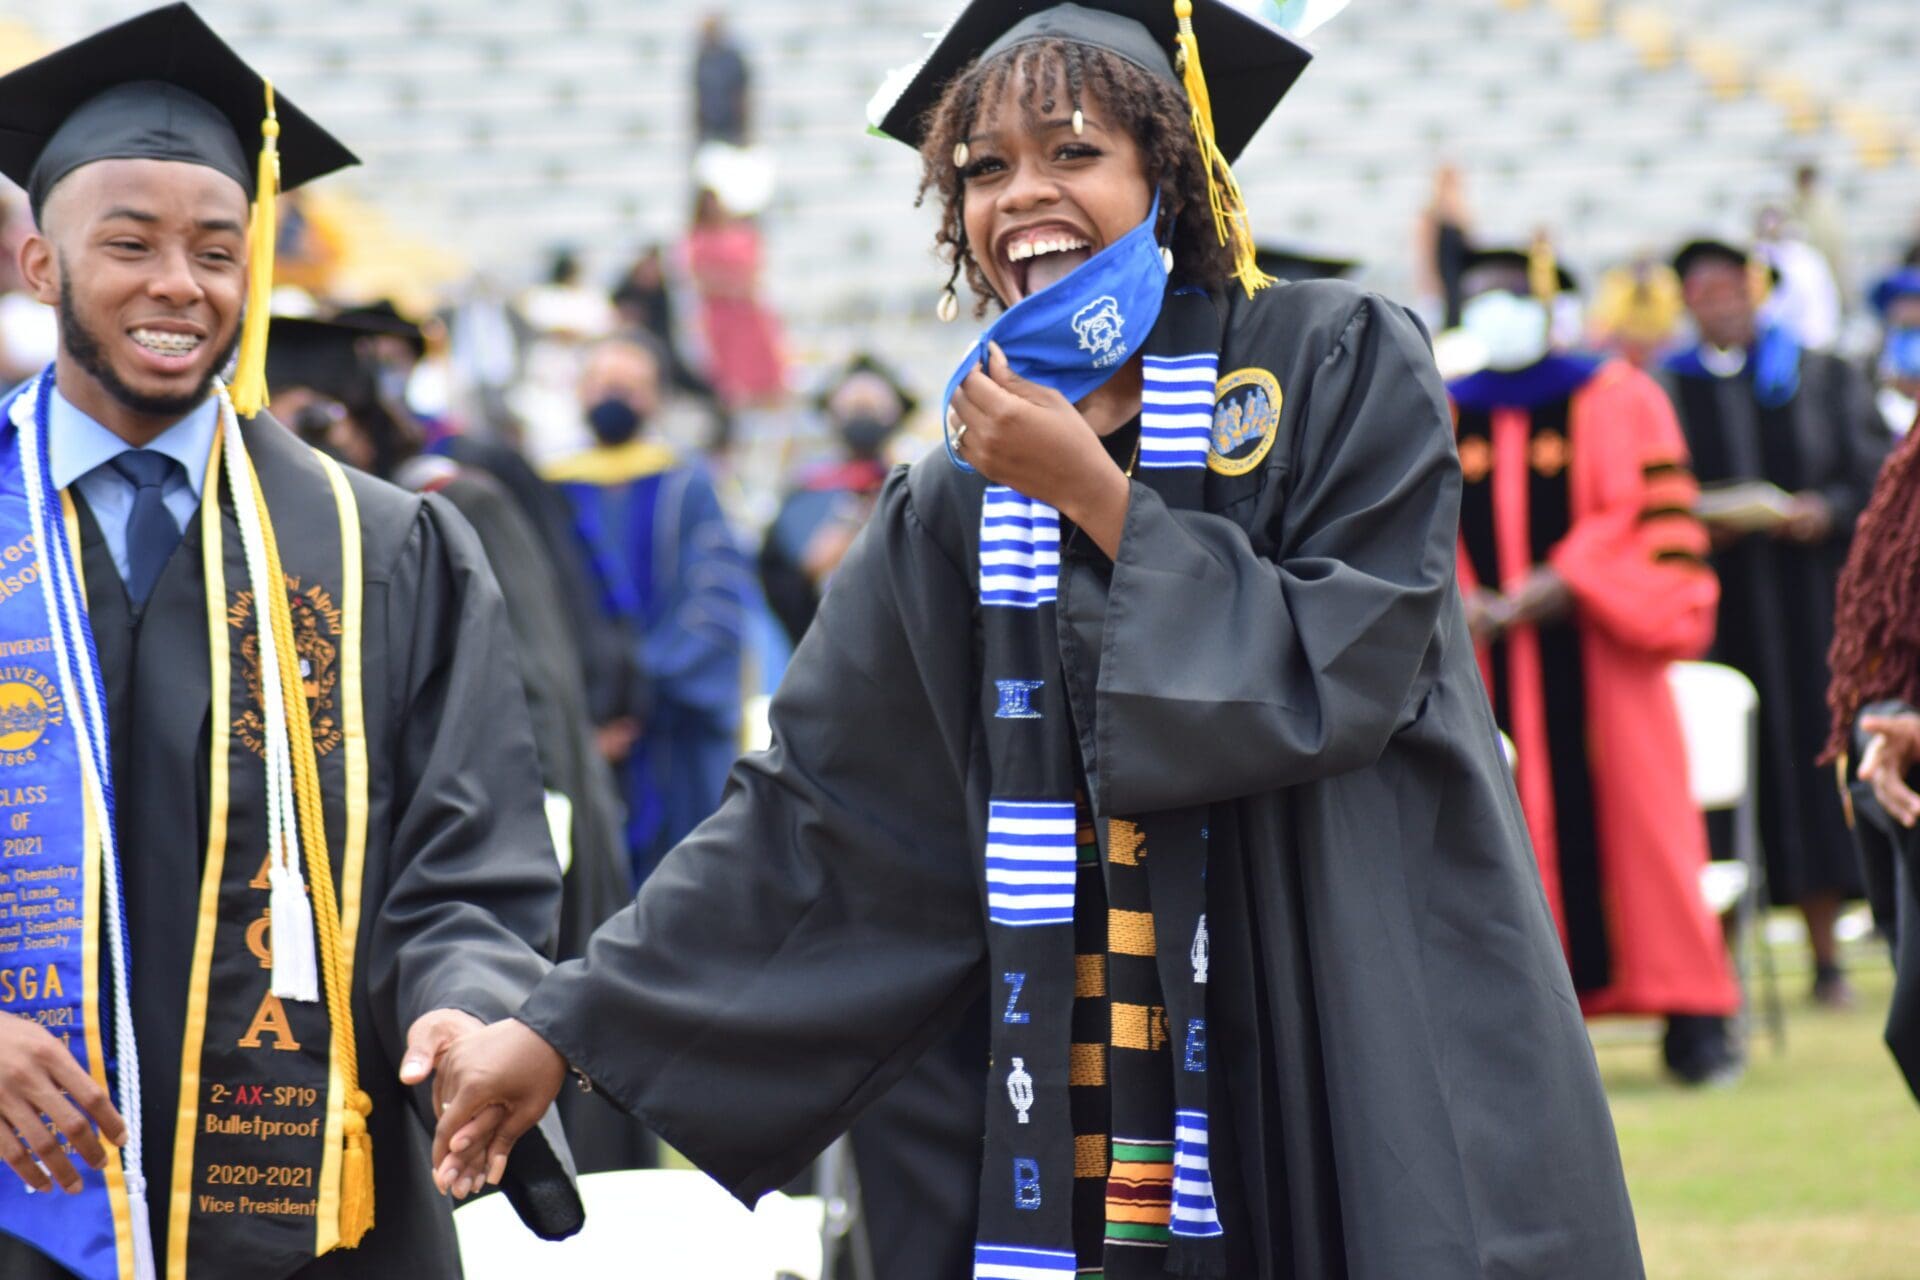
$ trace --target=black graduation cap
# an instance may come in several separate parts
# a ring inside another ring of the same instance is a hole
[[[425,355],[428,344],[423,326],[406,318],[390,299],[382,299],[357,307],[341,309],[331,317],[336,324],[355,329],[364,335],[395,337],[403,340],[413,349],[417,358]]]
[[[1778,268],[1757,258],[1749,248],[1738,245],[1727,239],[1711,236],[1701,236],[1689,240],[1676,251],[1671,261],[1674,272],[1683,279],[1693,266],[1706,262],[1719,262],[1753,271],[1764,266],[1770,283],[1778,283]]]
[[[304,387],[347,406],[361,403],[371,384],[371,375],[358,347],[368,331],[351,325],[319,319],[276,316],[271,320],[266,362],[266,384],[277,393]]]
[[[252,198],[267,106],[267,84],[185,3],[173,3],[112,26],[0,77],[0,172],[27,189],[36,219],[52,186],[84,164],[107,159],[142,158],[196,163],[233,177]],[[282,190],[358,162],[356,156],[291,103],[276,93]]]
[[[1324,279],[1343,279],[1360,267],[1358,260],[1322,255],[1295,247],[1259,246],[1256,253],[1256,262],[1261,270],[1282,281],[1304,281]]]
[[[971,0],[875,123],[881,133],[918,149],[923,140],[927,115],[951,79],[977,58],[1037,40],[1060,39],[1105,49],[1178,86],[1183,80],[1174,63],[1178,24],[1174,0],[1092,0],[1088,3],[1050,3],[1046,0]],[[1281,30],[1219,0],[1192,0],[1191,26],[1202,58],[1218,148],[1229,162],[1236,158],[1311,60],[1312,51]]]
[[[918,400],[904,385],[891,367],[869,352],[860,351],[830,378],[816,398],[815,405],[818,412],[825,413],[833,396],[843,384],[853,377],[863,373],[876,375],[891,388],[901,404],[901,420],[910,418],[918,406]]]
[[[1508,267],[1517,269],[1531,281],[1533,254],[1528,248],[1507,246],[1474,247],[1464,257],[1460,266],[1463,278],[1466,273],[1482,267]],[[1580,287],[1577,277],[1555,257],[1553,264],[1558,290],[1564,293],[1577,293]]]

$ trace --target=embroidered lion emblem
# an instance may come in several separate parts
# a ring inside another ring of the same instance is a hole
[[[1101,296],[1083,307],[1072,317],[1071,325],[1078,338],[1080,348],[1093,356],[1096,367],[1107,367],[1125,354],[1126,348],[1122,341],[1124,320],[1114,296]]]
[[[288,574],[286,579],[295,646],[304,693],[307,699],[316,754],[326,755],[341,743],[343,735],[336,704],[341,616],[329,593],[318,583],[303,586],[299,576]],[[248,695],[246,709],[235,719],[234,732],[254,754],[265,757],[265,732],[259,638],[251,590],[238,592],[228,612],[229,625],[238,633],[238,650]]]

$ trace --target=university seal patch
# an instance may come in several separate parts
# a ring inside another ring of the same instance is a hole
[[[1276,378],[1265,369],[1243,368],[1223,376],[1217,383],[1208,465],[1216,473],[1232,476],[1243,475],[1253,470],[1268,456],[1278,434],[1283,396]]]

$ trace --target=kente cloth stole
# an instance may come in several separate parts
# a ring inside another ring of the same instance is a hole
[[[0,805],[24,855],[0,863],[0,967],[34,967],[36,996],[0,1008],[34,1017],[62,1036],[127,1119],[131,1136],[103,1173],[82,1169],[83,1194],[34,1197],[0,1179],[0,1225],[87,1280],[278,1280],[334,1248],[356,1245],[372,1222],[371,1156],[349,1007],[366,838],[368,776],[361,685],[362,586],[358,510],[343,471],[307,449],[267,449],[257,470],[224,394],[199,517],[201,566],[209,641],[209,819],[181,1061],[143,1065],[181,1078],[169,1192],[154,1203],[169,1219],[167,1256],[154,1256],[143,1173],[138,1052],[130,1009],[142,979],[127,966],[128,923],[122,908],[104,685],[92,643],[74,506],[53,488],[46,460],[52,372],[17,392],[0,419]],[[57,890],[14,937],[8,928],[32,886]],[[255,583],[283,582],[260,609]],[[274,522],[300,536],[277,543]]]
[[[1076,1170],[1095,1157],[1075,1141],[1073,1081],[1087,1079],[1086,1049],[1075,1047],[1074,1014],[1087,962],[1077,958],[1075,919],[1079,869],[1075,746],[1062,675],[1057,613],[1061,529],[1059,513],[1004,486],[987,485],[982,496],[977,563],[984,674],[982,692],[991,780],[983,863],[993,998],[992,1058],[975,1280],[1040,1280],[1077,1274],[1073,1204]],[[1125,995],[1108,972],[1112,1039],[1106,1074],[1113,1128],[1109,1164],[1134,1185],[1117,1200],[1110,1171],[1105,1256],[1149,1250],[1165,1274],[1224,1276],[1225,1253],[1207,1157],[1205,881],[1208,810],[1196,807],[1121,818],[1107,814],[1109,842],[1132,839],[1131,865],[1107,867],[1116,910],[1109,914],[1107,968],[1127,960]],[[1221,330],[1215,303],[1199,290],[1170,289],[1145,348],[1138,479],[1176,510],[1202,508]]]

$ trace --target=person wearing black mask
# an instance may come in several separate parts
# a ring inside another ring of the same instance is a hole
[[[629,632],[651,682],[652,701],[644,716],[625,717],[600,726],[600,749],[621,774],[628,812],[627,847],[634,881],[643,881],[660,855],[717,808],[728,768],[738,753],[741,712],[743,630],[753,587],[749,569],[704,465],[648,437],[645,426],[660,411],[663,362],[657,347],[643,334],[601,341],[587,355],[579,385],[579,404],[596,445],[547,467],[546,478],[560,487],[573,512],[575,533],[590,563],[599,612]]]
[[[796,645],[811,623],[827,581],[865,523],[889,469],[887,445],[917,404],[914,398],[883,364],[865,352],[856,355],[830,382],[816,404],[833,435],[839,457],[803,470],[786,496],[763,542],[759,563],[761,581],[770,606]]]

